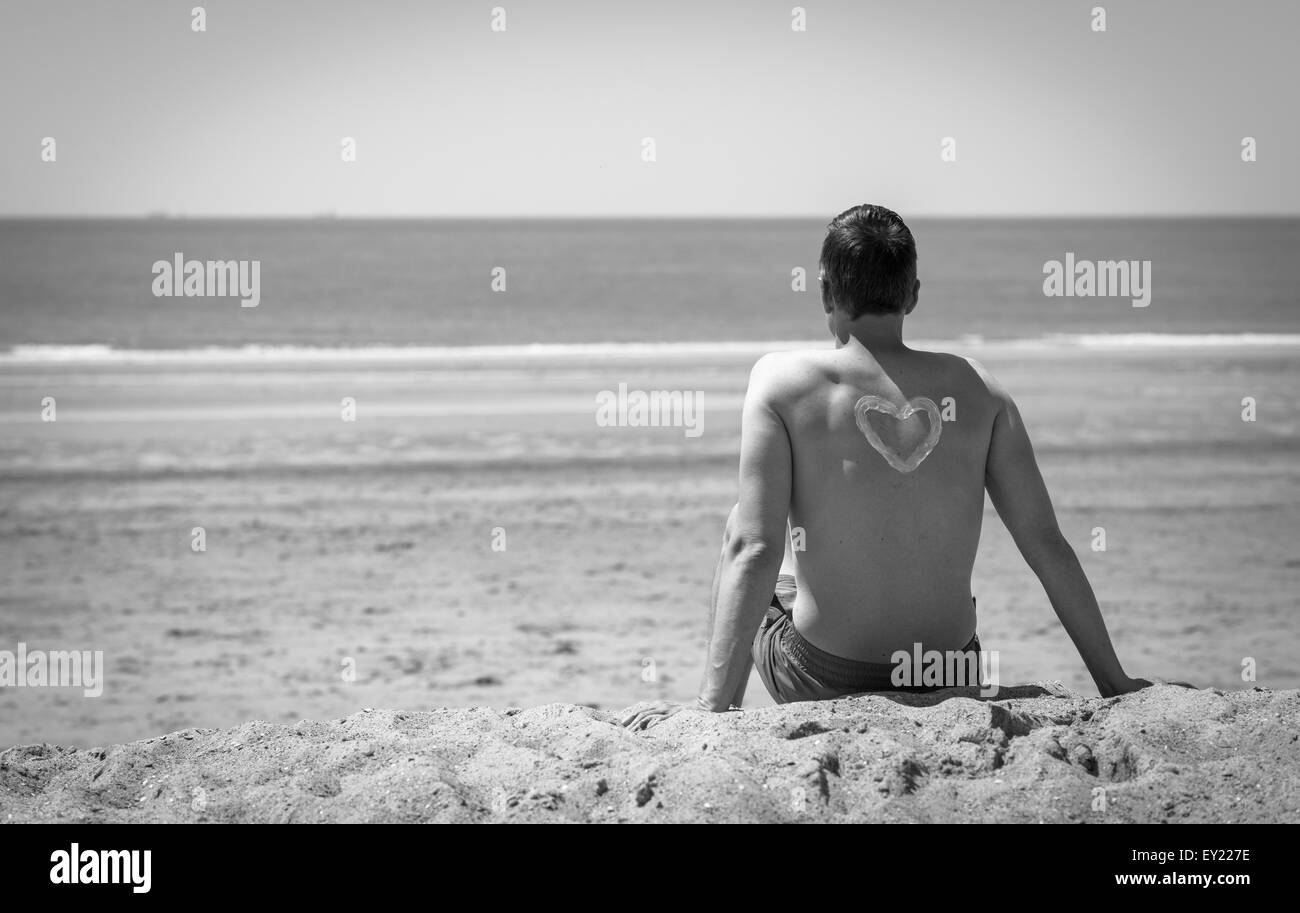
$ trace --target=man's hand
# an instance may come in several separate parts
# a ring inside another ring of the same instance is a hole
[[[685,710],[699,709],[693,705],[667,701],[646,701],[633,705],[625,710],[620,721],[621,725],[634,731],[647,729],[668,718]]]

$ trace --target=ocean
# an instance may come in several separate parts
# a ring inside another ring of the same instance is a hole
[[[0,352],[21,347],[103,346],[121,350],[181,350],[259,346],[311,348],[510,346],[537,344],[686,343],[813,339],[825,336],[816,278],[823,223],[817,220],[425,221],[151,219],[147,220],[0,220]],[[1300,219],[1211,219],[1196,220],[914,220],[922,291],[907,334],[926,339],[1029,339],[1065,335],[1300,333],[1300,286],[1293,271],[1300,240]],[[234,298],[153,297],[151,264],[181,253],[189,260],[260,260],[261,303],[242,309]],[[1128,298],[1044,297],[1044,264],[1071,253],[1079,260],[1151,261],[1152,300],[1139,309]],[[792,290],[797,268],[805,271],[805,291]],[[58,350],[24,348],[29,358]]]

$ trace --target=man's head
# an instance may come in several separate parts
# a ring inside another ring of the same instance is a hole
[[[837,309],[850,321],[865,315],[909,314],[916,303],[919,290],[916,267],[916,247],[911,231],[896,213],[884,207],[872,204],[862,204],[839,214],[829,223],[820,258],[822,300],[828,315]]]

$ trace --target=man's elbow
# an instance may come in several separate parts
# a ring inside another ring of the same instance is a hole
[[[774,564],[779,565],[783,557],[784,543],[777,537],[759,533],[733,530],[724,543],[723,557],[731,563],[752,567],[764,567]]]
[[[1027,564],[1039,576],[1066,565],[1078,562],[1077,556],[1072,546],[1057,526],[1049,529],[1041,530],[1026,538],[1020,547]]]

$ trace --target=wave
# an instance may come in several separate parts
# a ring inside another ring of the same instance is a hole
[[[702,357],[755,357],[771,351],[827,347],[827,340],[808,340],[568,343],[447,346],[395,346],[323,347],[284,345],[255,345],[174,349],[122,349],[104,344],[65,345],[19,344],[0,354],[0,366],[67,365],[215,365],[307,363],[364,363],[447,364],[489,362],[564,362],[574,360],[695,358]],[[1241,347],[1300,347],[1300,334],[1280,333],[1200,334],[1131,333],[1127,334],[1049,334],[1033,338],[989,339],[978,336],[943,339],[907,340],[913,348],[964,351],[1058,352],[1064,350],[1121,350]]]

